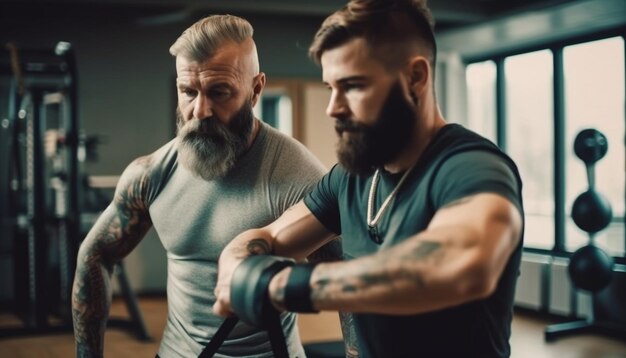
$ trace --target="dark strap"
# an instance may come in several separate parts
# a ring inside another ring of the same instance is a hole
[[[289,358],[288,352],[280,318],[280,314],[273,306],[270,301],[268,288],[270,280],[276,273],[284,268],[293,264],[291,261],[275,261],[261,271],[256,285],[265,289],[260,297],[262,302],[260,302],[261,310],[262,326],[267,330],[274,355],[277,358]],[[198,358],[209,358],[213,356],[233,329],[239,318],[234,316],[226,319],[219,328],[214,336],[201,353]],[[253,260],[259,258],[253,256]],[[239,291],[238,294],[245,294]],[[250,313],[251,317],[255,314]]]
[[[280,313],[274,310],[267,318],[267,329],[269,336],[271,345],[275,358],[289,358],[289,356],[284,335],[280,318]]]
[[[278,358],[289,358],[288,352],[279,313],[275,311],[273,314],[268,315],[267,319],[267,328],[271,346],[275,357]],[[216,333],[198,357],[199,358],[212,358],[235,326],[239,319],[233,316],[226,319],[219,328]]]
[[[293,266],[285,288],[285,297],[284,304],[287,311],[306,313],[319,313],[313,306],[311,299],[311,293],[310,280],[315,264],[298,264]]]
[[[237,317],[233,316],[225,319],[211,340],[204,349],[198,357],[199,358],[209,358],[213,356],[228,336],[239,320]]]
[[[264,325],[269,335],[271,345],[275,358],[289,358],[288,352],[280,318],[280,312],[277,311],[272,304],[269,295],[269,283],[275,274],[284,268],[293,264],[291,261],[277,261],[273,263],[262,272],[259,282],[260,287],[264,287],[263,299],[261,303],[262,309],[262,316],[264,321]]]
[[[269,284],[273,276],[285,267],[293,264],[293,260],[267,255],[255,255],[247,258],[238,265],[233,273],[230,287],[231,309],[238,316],[240,320],[251,326],[263,329],[268,328],[265,319],[267,311],[275,311],[268,297],[268,290]]]

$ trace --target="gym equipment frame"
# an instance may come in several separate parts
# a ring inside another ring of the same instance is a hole
[[[82,238],[82,220],[80,203],[81,187],[81,168],[80,151],[84,141],[79,134],[77,102],[77,67],[72,44],[60,41],[52,50],[18,49],[14,43],[6,43],[7,57],[0,56],[0,75],[10,75],[6,118],[0,116],[0,231],[0,255],[10,255],[13,261],[14,313],[24,322],[22,326],[0,328],[0,339],[4,337],[72,331],[71,293],[78,249]],[[122,262],[114,270],[131,319],[109,319],[109,326],[133,330],[140,340],[150,340],[135,296],[131,289]],[[51,315],[59,318],[50,321]]]

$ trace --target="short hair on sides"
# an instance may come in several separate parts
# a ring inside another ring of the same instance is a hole
[[[207,59],[211,58],[223,43],[231,42],[240,43],[253,36],[253,26],[245,19],[237,16],[225,14],[226,15],[212,15],[204,18],[198,21],[185,30],[169,49],[170,54],[174,56],[182,56],[191,60],[200,62]]]
[[[436,44],[434,36],[434,20],[425,0],[352,0],[342,8],[326,18],[315,35],[309,50],[309,56],[319,65],[321,61],[322,54],[326,51],[340,46],[355,38],[364,38],[371,53],[389,68],[395,68],[404,64],[407,59],[416,52],[428,58],[433,70],[436,63]]]

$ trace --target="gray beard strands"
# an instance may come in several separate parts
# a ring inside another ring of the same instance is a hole
[[[338,118],[336,124],[336,131],[340,134],[343,129],[356,130],[347,140],[340,137],[337,152],[340,164],[351,173],[359,175],[369,175],[376,169],[393,160],[406,146],[414,129],[416,113],[414,108],[405,100],[400,84],[396,83],[391,87],[378,117],[374,124],[366,126],[352,121],[348,118]]]
[[[245,152],[251,133],[254,118],[251,105],[247,103],[233,117],[228,126],[216,118],[209,118],[200,120],[196,119],[185,121],[177,110],[178,146],[178,158],[182,166],[189,170],[195,175],[207,181],[223,177],[234,167],[238,158]]]

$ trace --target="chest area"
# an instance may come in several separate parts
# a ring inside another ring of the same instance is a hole
[[[340,201],[346,204],[340,206],[341,223],[344,253],[351,257],[357,257],[378,251],[382,248],[396,244],[425,229],[428,225],[433,215],[427,188],[427,179],[414,174],[398,187],[398,178],[381,178],[377,185],[372,189],[372,179],[360,183],[356,182],[350,183],[341,193]]]
[[[179,259],[187,259],[202,258],[217,259],[224,246],[240,233],[250,228],[264,226],[276,217],[269,198],[269,189],[267,184],[256,180],[250,180],[234,182],[224,181],[208,182],[177,171],[157,196],[150,207],[150,214],[156,231],[169,255]]]

